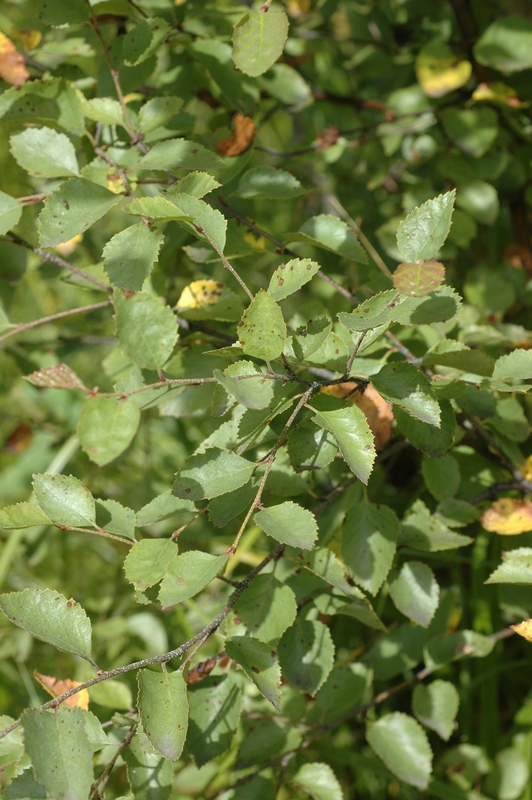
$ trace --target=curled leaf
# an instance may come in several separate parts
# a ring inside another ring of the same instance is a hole
[[[252,144],[256,133],[256,127],[251,118],[239,113],[234,117],[234,132],[228,137],[216,143],[215,145],[217,152],[224,156],[230,157],[234,157],[239,155],[246,151]]]
[[[501,498],[493,503],[491,507],[486,510],[480,518],[480,521],[485,530],[503,535],[517,535],[525,532],[532,531],[532,501],[509,498]]]
[[[510,626],[515,632],[527,640],[527,641],[532,642],[532,619],[529,619],[522,622]]]

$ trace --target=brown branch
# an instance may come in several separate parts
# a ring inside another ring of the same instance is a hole
[[[101,672],[95,677],[74,687],[40,706],[38,710],[44,710],[57,707],[68,698],[91,686],[114,677],[159,663],[164,664],[175,658],[181,659],[185,653],[197,643],[209,637],[216,631],[235,605],[239,598],[249,585],[271,561],[279,558],[284,550],[284,545],[279,544],[241,581],[237,585],[235,591],[222,611],[218,614],[216,618],[198,633],[178,647],[161,655],[148,658],[110,670]],[[0,740],[13,731],[21,725],[20,719],[0,731]]]
[[[6,333],[0,336],[0,342],[1,342],[26,330],[77,314],[89,312],[94,310],[107,307],[111,305],[111,301],[107,300],[101,302],[49,315],[27,323],[21,323],[17,325],[12,329]]]
[[[125,735],[123,740],[99,777],[93,784],[90,797],[101,797],[103,790],[118,759],[122,753],[130,744],[137,730],[138,724],[135,724]]]
[[[39,247],[34,246],[16,234],[10,232],[10,239],[1,239],[4,241],[24,247],[32,251],[44,260],[57,265],[86,280],[106,292],[111,292],[112,288],[107,284],[103,282],[81,269],[71,264],[62,258]]]

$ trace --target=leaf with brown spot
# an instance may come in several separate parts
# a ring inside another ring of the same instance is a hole
[[[445,275],[445,267],[439,262],[422,262],[418,263],[403,263],[398,266],[393,275],[393,282],[395,287],[401,294],[418,297],[426,295],[438,288],[444,279]]]
[[[32,385],[44,388],[65,389],[81,389],[86,392],[89,391],[77,374],[67,364],[61,363],[55,366],[38,370],[23,378]]]
[[[217,152],[224,156],[233,157],[240,155],[250,147],[254,140],[256,131],[256,127],[251,118],[237,112],[234,119],[234,131],[230,136],[225,139],[220,141],[215,145]]]

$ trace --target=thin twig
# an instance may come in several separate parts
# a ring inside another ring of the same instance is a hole
[[[81,269],[71,264],[62,258],[39,247],[34,246],[16,234],[12,233],[9,234],[10,238],[2,238],[1,240],[24,247],[32,251],[44,260],[57,265],[81,277],[106,292],[111,292],[112,288],[107,284],[103,282]]]
[[[158,663],[163,664],[176,658],[182,659],[183,655],[198,642],[206,639],[216,631],[235,605],[239,598],[249,585],[271,561],[280,558],[285,546],[281,544],[275,547],[243,580],[239,582],[233,594],[224,608],[205,628],[178,647],[161,655],[148,658],[106,671],[102,671],[95,677],[70,689],[66,692],[41,705],[38,710],[44,710],[57,707],[68,698],[91,686],[114,677],[133,671],[145,668]],[[21,725],[20,719],[0,731],[0,740]]]
[[[130,744],[136,732],[138,726],[136,723],[125,735],[123,740],[99,777],[92,787],[91,797],[101,797],[103,790],[118,759],[122,753]]]
[[[112,304],[110,300],[100,302],[56,313],[38,319],[27,323],[20,323],[6,333],[0,336],[0,342],[8,339],[26,330],[61,319],[74,315],[85,313],[98,309],[108,307]]]

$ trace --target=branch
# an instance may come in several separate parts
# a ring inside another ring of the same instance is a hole
[[[11,231],[9,239],[1,239],[3,240],[26,248],[38,255],[44,260],[57,265],[83,278],[104,291],[108,292],[112,291],[111,287],[83,270],[71,264],[62,258],[39,247],[34,246]]]
[[[0,336],[0,342],[1,342],[26,330],[70,316],[88,312],[98,309],[107,307],[111,305],[111,301],[107,300],[101,302],[88,305],[46,316],[36,320],[26,323],[21,323],[17,325],[12,329],[6,333]]]
[[[44,710],[57,707],[66,699],[93,685],[125,673],[145,668],[158,663],[164,664],[175,658],[181,659],[185,653],[197,643],[209,637],[216,631],[235,605],[239,598],[249,585],[271,561],[279,558],[284,550],[284,545],[279,544],[244,579],[237,584],[235,591],[224,608],[213,621],[199,632],[177,648],[161,655],[141,660],[110,670],[101,672],[95,677],[77,686],[41,705],[38,710]],[[0,731],[0,740],[21,725],[20,719]]]

